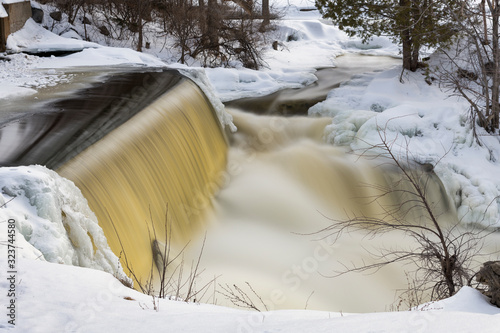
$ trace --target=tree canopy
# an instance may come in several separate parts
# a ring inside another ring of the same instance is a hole
[[[460,10],[459,1],[453,0],[353,0],[316,0],[316,5],[324,17],[330,19],[350,36],[359,35],[365,42],[373,36],[387,35],[402,44],[403,62],[403,68],[414,71],[418,68],[419,53],[422,46],[434,47],[449,41],[455,32],[455,25],[453,19]]]

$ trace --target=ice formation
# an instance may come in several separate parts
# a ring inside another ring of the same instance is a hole
[[[34,257],[51,262],[99,269],[112,274],[123,281],[129,281],[120,266],[118,258],[111,250],[94,214],[87,205],[87,201],[82,195],[80,190],[70,181],[59,176],[56,172],[41,166],[0,167],[0,182],[1,186],[0,205],[0,221],[6,221],[13,218],[16,222],[18,252],[20,257]]]

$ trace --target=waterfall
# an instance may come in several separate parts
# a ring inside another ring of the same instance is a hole
[[[334,245],[327,239],[315,241],[318,236],[307,236],[346,216],[379,216],[384,214],[384,208],[372,202],[378,188],[402,183],[400,175],[324,142],[322,133],[332,119],[322,118],[260,116],[230,109],[238,130],[235,134],[225,134],[211,104],[196,84],[178,74],[172,79],[162,73],[147,73],[145,77],[134,73],[123,87],[124,77],[118,76],[103,85],[80,91],[76,100],[54,102],[47,107],[65,112],[38,112],[36,116],[30,115],[0,129],[0,151],[4,151],[0,163],[7,165],[36,163],[55,168],[60,175],[73,181],[80,189],[103,229],[112,250],[141,283],[146,283],[152,272],[157,275],[154,265],[164,245],[173,250],[172,259],[188,244],[180,259],[171,270],[189,272],[191,263],[196,262],[204,247],[197,287],[209,285],[214,278],[213,298],[200,300],[232,305],[215,291],[221,285],[251,286],[250,294],[256,293],[272,308],[303,308],[342,311],[379,311],[394,301],[394,290],[407,288],[406,267],[395,264],[369,276],[351,274],[335,279],[326,278],[340,263],[360,262],[369,263],[371,259],[364,250],[411,244],[411,240],[401,232],[395,232],[380,239],[366,239],[362,231],[345,234]],[[429,177],[430,200],[444,220],[455,220],[456,216],[441,183],[433,173],[423,170]],[[401,198],[387,194],[379,203],[395,207],[401,204]],[[417,219],[425,213],[414,209],[412,218]],[[18,139],[14,147],[8,139],[14,133]],[[118,91],[110,90],[109,82],[118,84]],[[103,109],[102,116],[95,116],[97,106]]]
[[[220,172],[225,169],[227,144],[219,123],[211,105],[201,91],[192,81],[185,79],[136,115],[58,169],[59,174],[75,182],[86,198],[90,207],[95,213],[113,251],[118,255],[122,253],[122,264],[126,255],[129,266],[144,284],[151,270],[153,241],[165,242],[166,210],[168,205],[168,217],[172,224],[172,239],[181,242],[192,237],[211,210],[211,198],[218,187]]]

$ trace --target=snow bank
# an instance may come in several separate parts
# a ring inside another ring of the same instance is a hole
[[[286,70],[264,71],[258,71],[242,68],[238,69],[220,68],[207,68],[206,73],[217,93],[217,95],[223,102],[246,97],[255,97],[270,94],[284,88],[299,88],[312,83],[317,80],[314,69],[302,70]]]
[[[51,58],[44,58],[38,60],[37,68],[57,68],[72,67],[95,66],[137,65],[141,66],[164,67],[164,63],[154,56],[137,52],[130,49],[104,47],[98,44],[70,38],[61,37],[45,29],[31,19],[29,19],[23,28],[15,33],[10,35],[7,40],[7,49],[13,52],[26,52],[31,53],[55,51],[82,51],[63,57],[59,57],[57,61]]]
[[[415,310],[421,311],[436,310],[442,310],[450,312],[459,312],[480,313],[494,315],[500,314],[500,309],[492,305],[487,297],[477,290],[470,287],[462,287],[454,296],[440,301],[423,304],[418,306]]]
[[[71,265],[94,268],[114,274],[123,280],[128,280],[120,267],[118,259],[111,250],[94,214],[89,208],[85,199],[78,188],[70,181],[61,177],[53,171],[41,166],[23,166],[21,167],[6,167],[0,168],[0,182],[1,186],[0,207],[0,221],[11,219],[16,220],[17,238],[21,245],[18,252],[21,257],[39,257],[50,262]],[[1,228],[2,239],[6,239],[6,228]]]
[[[58,57],[56,62],[54,59],[46,58],[42,58],[37,65],[38,68],[69,68],[80,67],[103,66],[120,66],[165,67],[165,63],[153,56],[137,52],[133,50],[125,48],[113,48],[104,47],[96,49],[85,49],[80,52],[62,57]]]
[[[97,44],[79,40],[66,38],[57,35],[43,28],[30,18],[25,24],[22,29],[10,35],[7,39],[7,50],[14,52],[22,52],[20,51],[35,53],[35,52],[60,51],[80,51],[86,48],[97,48],[102,46]]]
[[[3,6],[1,2],[0,3],[0,18],[3,18],[8,17],[8,14]]]
[[[20,332],[52,332],[56,329],[62,332],[194,332],[285,332],[292,333],[315,332],[433,332],[498,332],[500,309],[494,307],[475,290],[466,288],[450,299],[428,305],[418,311],[412,311],[360,314],[349,314],[328,312],[297,310],[288,310],[265,312],[253,312],[203,304],[188,303],[163,299],[155,300],[156,308],[151,297],[125,287],[110,275],[103,272],[76,267],[58,265],[26,259],[20,262],[19,276],[23,280],[17,287],[18,298],[16,299],[19,313],[16,323],[16,330]],[[0,327],[8,328],[13,326],[1,323],[6,321],[6,315],[0,322]],[[7,281],[0,281],[0,288],[6,288]]]
[[[458,211],[459,219],[467,223],[478,223],[489,226],[500,226],[500,202],[498,198],[500,194],[500,180],[498,174],[500,155],[500,147],[495,139],[481,132],[482,147],[474,140],[472,130],[467,120],[468,105],[457,99],[450,98],[435,85],[428,85],[422,73],[410,73],[403,77],[404,84],[399,81],[400,69],[394,69],[386,72],[360,75],[330,93],[327,100],[314,106],[309,110],[309,114],[332,117],[332,124],[326,128],[325,135],[327,143],[350,146],[354,151],[380,142],[379,131],[384,129],[387,140],[396,142],[393,148],[399,156],[405,156],[407,149],[418,163],[428,163],[433,165],[437,174],[443,182],[449,195],[454,201]]]
[[[0,99],[24,96],[35,94],[39,89],[67,82],[71,79],[72,75],[59,72],[55,72],[51,70],[35,70],[41,59],[39,57],[23,54],[15,54],[8,57],[9,60],[0,61],[0,80],[1,84],[0,93]]]

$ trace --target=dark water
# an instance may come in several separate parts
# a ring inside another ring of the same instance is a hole
[[[0,166],[9,166],[39,164],[55,169],[123,123],[181,81],[183,77],[175,70],[162,70],[153,72],[139,72],[113,73],[104,77],[103,82],[95,82],[84,88],[76,91],[68,97],[42,103],[32,103],[24,104],[22,111],[10,112],[7,108],[16,106],[2,106],[2,114],[11,114],[0,121]]]

